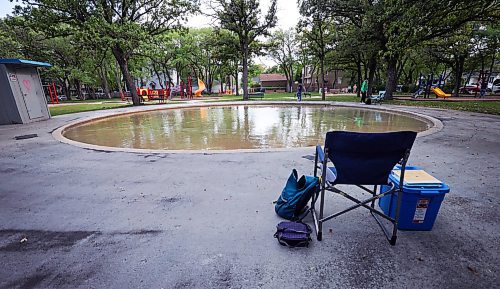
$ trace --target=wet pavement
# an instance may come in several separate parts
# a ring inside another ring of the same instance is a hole
[[[44,122],[25,125],[0,126],[0,288],[492,288],[499,284],[499,209],[500,117],[476,113],[418,108],[402,108],[439,118],[445,126],[442,131],[416,139],[409,164],[420,166],[449,185],[452,190],[445,198],[433,230],[428,232],[400,231],[397,246],[390,246],[367,210],[356,210],[324,225],[325,232],[323,242],[314,241],[308,249],[290,249],[280,246],[273,237],[276,224],[282,220],[275,214],[272,202],[277,198],[292,168],[297,168],[300,174],[312,174],[312,151],[308,149],[247,153],[132,153],[85,149],[61,143],[53,138],[51,131],[71,121],[111,113],[101,111],[59,116]],[[331,196],[329,212],[348,204],[344,199]],[[14,136],[37,134],[35,138],[15,140]],[[114,109],[114,112],[136,110],[142,108]]]

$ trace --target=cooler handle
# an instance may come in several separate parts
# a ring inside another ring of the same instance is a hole
[[[428,190],[424,190],[419,193],[422,195],[437,195],[442,194],[438,191],[432,191]]]

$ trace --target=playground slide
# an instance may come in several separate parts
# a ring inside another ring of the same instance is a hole
[[[206,87],[204,83],[201,79],[198,79],[198,90],[195,91],[195,95],[196,97],[200,97],[202,96],[202,92],[204,91]]]
[[[451,96],[451,94],[447,94],[441,90],[441,89],[437,87],[435,88],[431,87],[432,92],[438,97],[441,98],[447,98]]]

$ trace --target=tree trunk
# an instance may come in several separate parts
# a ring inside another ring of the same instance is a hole
[[[85,100],[85,96],[82,93],[81,88],[81,84],[80,80],[75,80],[75,85],[77,92],[78,98],[82,100]]]
[[[321,91],[322,100],[324,101],[326,100],[325,83],[324,63],[324,56],[321,56],[320,59],[320,65],[321,77],[321,81],[320,85]]]
[[[107,78],[107,74],[105,68],[105,66],[103,65],[100,70],[101,74],[101,79],[104,90],[104,92],[107,98],[109,99],[111,98],[110,89],[109,91],[109,86]]]
[[[398,60],[396,55],[387,59],[387,79],[385,89],[385,98],[389,100],[393,100],[393,94],[396,89],[397,73],[397,64]]]
[[[160,85],[161,89],[164,89],[164,84],[163,86],[162,80],[160,76],[159,72],[155,65],[153,64],[152,66],[156,76],[157,76],[158,81]]]
[[[356,61],[357,75],[356,92],[358,99],[360,96],[360,91],[362,78],[361,61]]]
[[[223,78],[224,79],[221,71],[219,70],[220,87],[220,93],[223,94],[224,92],[224,82]]]
[[[93,87],[91,88],[87,88],[87,92],[91,95],[92,99],[98,99],[98,98],[95,93],[95,89]]]
[[[120,96],[121,99],[124,94],[121,81],[119,66],[117,62],[116,63],[116,79]]]
[[[165,66],[167,65],[163,65],[163,72],[165,76],[166,86],[170,87],[174,85],[173,84],[171,76],[169,71],[167,67]]]
[[[235,82],[236,96],[237,96],[241,95],[239,93],[239,83],[238,74],[238,70],[236,70]]]
[[[243,71],[242,80],[243,96],[243,100],[249,100],[248,89],[248,49],[247,45],[244,45],[243,57],[242,61]]]
[[[291,92],[295,91],[293,90],[294,76],[295,76],[294,74],[293,65],[290,65],[290,83],[289,81],[290,88],[290,92]]]
[[[180,74],[181,74],[180,70],[180,66],[177,65],[176,68],[176,85],[180,85]]]
[[[134,106],[140,105],[141,104],[140,99],[137,93],[135,84],[130,73],[128,69],[128,60],[125,56],[125,54],[121,48],[117,45],[115,45],[112,49],[114,55],[120,67],[122,74],[125,79],[126,84],[129,91],[132,97],[132,101]]]
[[[73,99],[71,97],[70,85],[70,82],[68,78],[66,77],[64,78],[63,78],[61,83],[64,95],[66,95],[67,99],[69,100]]]
[[[285,92],[291,92],[290,89],[290,85],[289,87],[290,81],[290,77],[288,69],[284,66],[280,68],[284,69],[283,70],[285,75],[286,81]]]
[[[494,65],[496,57],[496,52],[495,52],[494,51],[492,58],[489,68],[487,78],[486,78],[488,83],[489,81],[489,80],[493,72]],[[493,92],[493,85],[492,87],[492,94]],[[495,50],[496,51],[496,48]]]
[[[461,84],[462,77],[464,64],[465,60],[465,55],[459,55],[455,57],[455,84],[453,92],[453,97],[458,97],[459,95]]]
[[[301,71],[301,82],[304,87],[305,87],[305,76],[306,70],[306,66],[305,63]]]
[[[368,81],[367,98],[371,97],[373,91],[374,83],[374,81],[373,83],[375,73],[377,66],[377,62],[376,55],[374,54],[370,57],[368,65]]]

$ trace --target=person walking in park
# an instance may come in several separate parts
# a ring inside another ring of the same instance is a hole
[[[302,93],[303,87],[301,83],[299,83],[297,87],[297,98],[299,102],[301,101],[302,97]]]
[[[484,98],[486,93],[486,91],[488,84],[487,79],[483,77],[482,82],[481,80],[480,91],[480,98]]]
[[[361,91],[362,96],[361,101],[361,103],[364,103],[366,99],[368,86],[368,81],[369,80],[365,79],[362,84],[361,87],[360,91]]]

